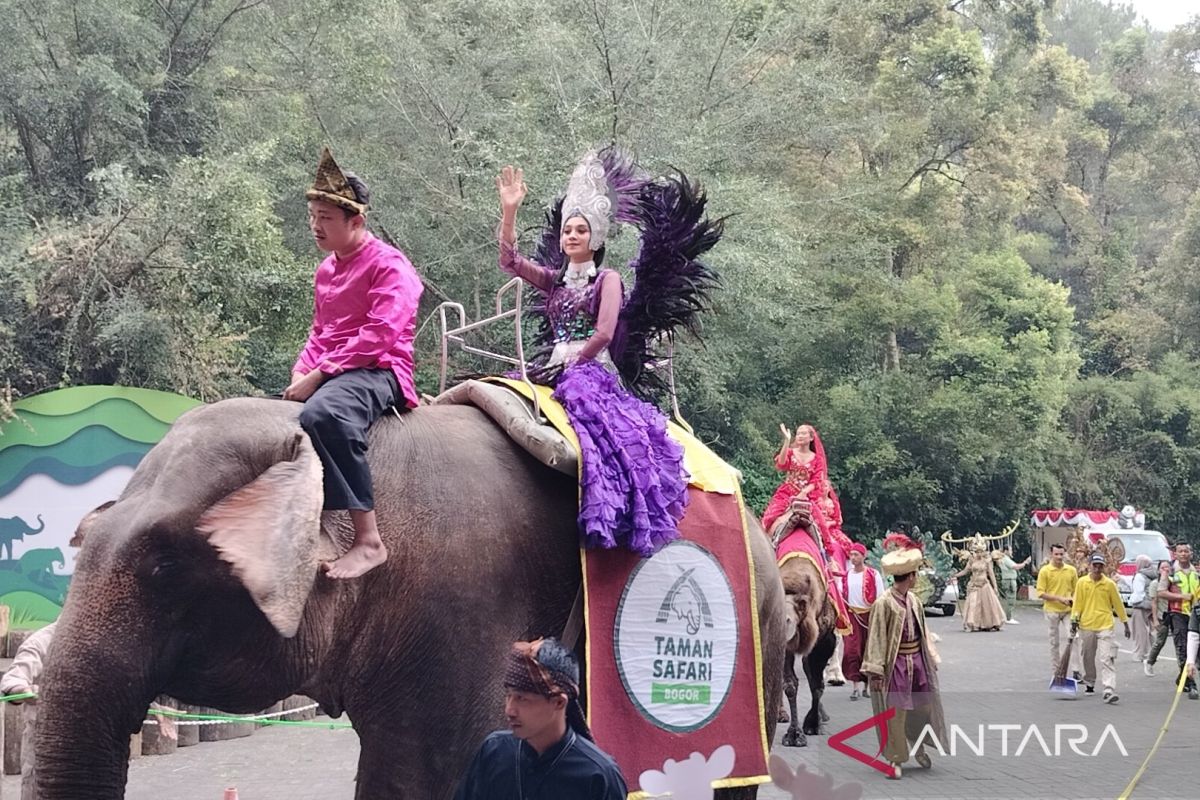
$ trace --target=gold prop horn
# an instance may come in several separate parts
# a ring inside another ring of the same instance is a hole
[[[960,544],[978,541],[990,542],[1009,538],[1019,525],[1018,521],[1014,520],[1010,526],[997,534],[986,536],[980,533],[965,537],[953,537],[950,531],[945,532],[940,536],[943,542]]]

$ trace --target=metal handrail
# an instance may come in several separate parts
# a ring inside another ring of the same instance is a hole
[[[540,401],[535,385],[529,377],[524,351],[521,321],[523,304],[523,280],[517,276],[500,287],[495,296],[495,315],[468,324],[465,310],[461,303],[450,301],[439,304],[437,308],[441,329],[441,356],[439,376],[439,393],[444,392],[446,387],[450,342],[457,344],[464,352],[489,358],[518,367],[522,381],[529,387],[533,405],[533,419],[540,424],[544,422],[540,409]],[[467,344],[463,334],[509,318],[514,319],[516,357],[494,352]],[[514,295],[514,307],[506,311],[503,306],[505,295],[511,291]],[[450,328],[446,310],[456,311],[458,325]]]
[[[542,425],[545,421],[540,412],[540,402],[535,385],[529,377],[523,344],[522,318],[524,281],[520,277],[515,277],[496,290],[495,299],[495,314],[469,324],[463,304],[451,301],[443,302],[437,306],[441,330],[441,347],[439,381],[439,394],[445,391],[447,376],[450,342],[456,343],[463,352],[496,360],[519,368],[521,379],[529,388],[533,404],[533,419]],[[516,358],[469,345],[463,338],[464,334],[509,318],[514,318]],[[668,337],[666,358],[667,380],[673,416],[680,425],[690,433],[694,433],[693,429],[683,417],[679,405],[674,370],[674,337]],[[514,295],[514,307],[506,311],[503,307],[504,296],[511,291]],[[450,328],[446,310],[453,310],[457,315],[458,326]]]

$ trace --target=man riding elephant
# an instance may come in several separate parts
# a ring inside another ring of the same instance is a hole
[[[416,311],[424,287],[404,253],[372,236],[365,228],[370,192],[355,174],[341,171],[326,148],[322,154],[315,184],[307,191],[309,226],[318,247],[329,254],[316,272],[314,314],[311,333],[296,362],[284,398],[306,403],[299,421],[315,446],[324,470],[325,510],[349,510],[355,533],[351,548],[326,567],[330,578],[355,578],[383,563],[389,557],[377,526],[371,475],[366,459],[367,433],[372,423],[391,407],[411,408],[418,404],[413,379],[413,346]]]

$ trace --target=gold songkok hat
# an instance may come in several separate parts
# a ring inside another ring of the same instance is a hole
[[[895,576],[903,576],[917,571],[921,566],[924,560],[923,551],[913,548],[893,550],[884,554],[880,562],[882,570],[885,574]]]
[[[334,159],[328,147],[323,147],[313,186],[305,194],[306,200],[316,200],[331,203],[356,214],[365,214],[368,205],[359,201],[353,188]]]

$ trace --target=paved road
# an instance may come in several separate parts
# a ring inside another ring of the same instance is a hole
[[[980,725],[1020,725],[1010,736],[1005,756],[1001,729],[984,729],[982,755],[975,755],[960,738],[955,744],[955,754],[942,757],[935,753],[933,770],[909,769],[901,781],[892,781],[828,747],[826,738],[810,737],[810,746],[802,749],[775,748],[791,764],[832,776],[836,784],[859,783],[865,800],[958,798],[1083,800],[1087,798],[1116,798],[1142,762],[1170,706],[1174,662],[1164,650],[1157,678],[1147,678],[1125,652],[1118,661],[1119,706],[1104,706],[1097,695],[1062,701],[1047,693],[1049,655],[1039,611],[1026,606],[1017,613],[1023,624],[995,633],[963,633],[956,618],[930,618],[931,629],[940,635],[943,661],[940,673],[947,722],[959,726],[977,746]],[[243,800],[350,800],[358,742],[352,731],[277,729],[259,730],[252,738],[199,745],[166,757],[136,759],[131,765],[127,797],[136,800],[219,800],[223,787],[236,784]],[[1200,703],[1182,699],[1170,731],[1133,798],[1179,798],[1192,793],[1200,739]],[[842,730],[871,716],[867,703],[850,701],[847,688],[831,688],[826,695],[830,731]],[[1076,746],[1088,756],[1072,753],[1069,730],[1060,738],[1060,756],[1044,755],[1040,742],[1033,737],[1019,756],[1015,752],[1034,724],[1051,752],[1055,751],[1055,725],[1086,725],[1088,740]],[[762,800],[785,800],[789,796],[772,785],[760,790]],[[874,735],[869,731],[850,741],[874,753]],[[3,798],[19,797],[16,778],[4,778]],[[1096,756],[1090,755],[1110,722],[1113,728]],[[1129,755],[1121,755],[1116,737]],[[806,794],[803,800],[822,800]]]
[[[934,753],[932,770],[910,769],[896,782],[828,747],[826,739],[809,738],[810,746],[802,749],[774,748],[794,767],[801,764],[834,777],[836,785],[851,781],[863,785],[862,798],[984,798],[1003,800],[1117,798],[1148,753],[1170,707],[1176,662],[1163,650],[1154,679],[1146,677],[1127,649],[1119,654],[1117,664],[1118,706],[1103,705],[1098,694],[1065,700],[1049,694],[1049,652],[1040,610],[1023,606],[1016,617],[1022,623],[994,633],[965,633],[958,618],[930,618],[930,628],[942,638],[938,646],[943,660],[939,673],[947,725],[957,725],[978,746],[981,725],[1020,725],[1009,736],[1007,756],[1004,751],[1003,729],[984,729],[982,755],[977,755],[958,738],[953,756]],[[1132,798],[1175,798],[1192,793],[1200,736],[1200,703],[1182,698],[1169,732]],[[849,702],[849,692],[842,687],[826,692],[830,731],[842,730],[872,715],[863,702]],[[1068,741],[1079,734],[1064,729],[1058,756],[1045,754],[1036,737],[1017,755],[1021,741],[1035,724],[1052,754],[1056,748],[1055,725],[1085,725],[1089,740],[1076,746],[1088,756],[1074,753]],[[850,740],[862,749],[878,749],[871,731]],[[784,800],[789,796],[772,785],[759,792],[763,800]],[[1113,728],[1096,755],[1092,755],[1110,723]],[[1115,741],[1118,736],[1128,755],[1122,755]]]

